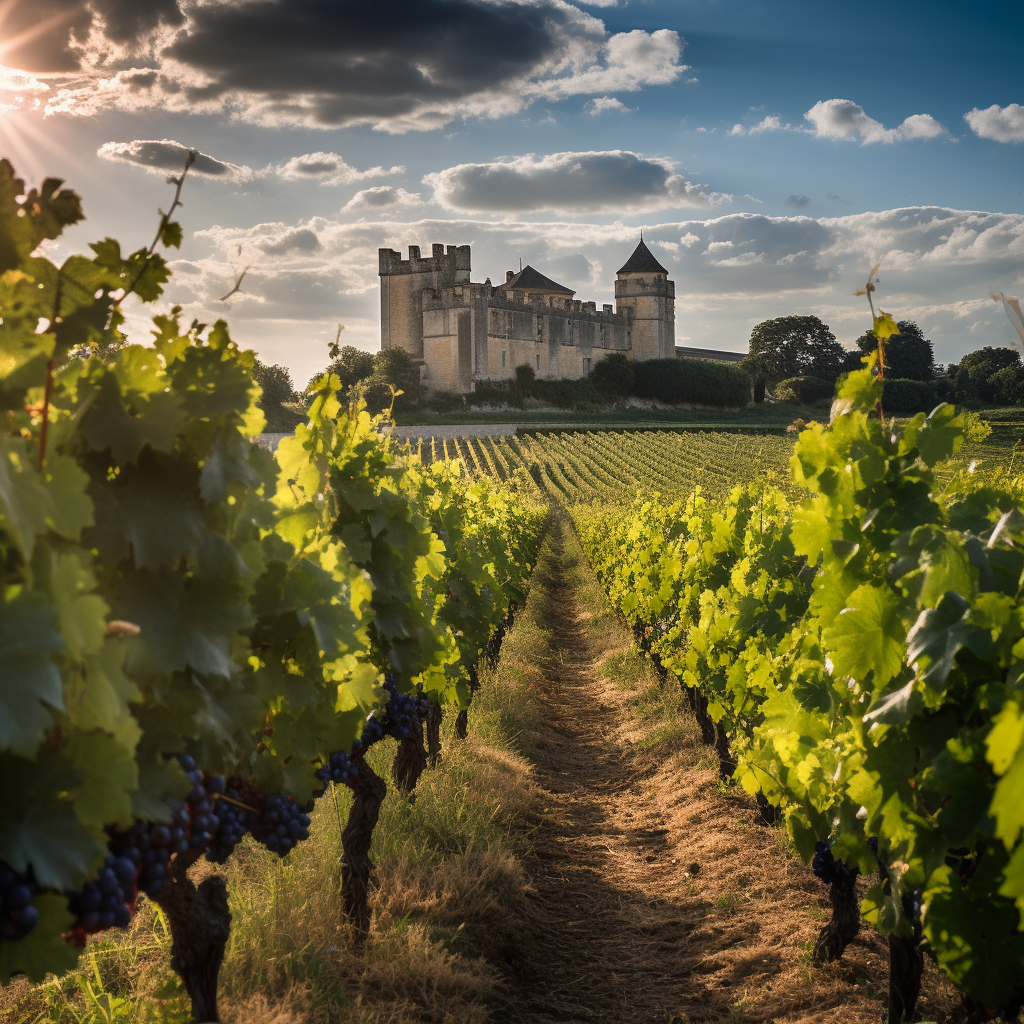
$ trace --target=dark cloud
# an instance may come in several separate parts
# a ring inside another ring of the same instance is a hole
[[[784,204],[788,207],[792,207],[801,208],[807,206],[811,201],[808,196],[801,194],[791,194],[785,199]]]
[[[278,238],[261,243],[258,247],[265,253],[269,255],[285,255],[291,253],[309,254],[318,251],[321,246],[320,241],[315,232],[307,228],[299,228],[287,232]]]
[[[272,110],[290,114],[295,97],[308,97],[315,119],[324,125],[407,114],[426,101],[455,100],[526,74],[556,53],[561,44],[556,29],[576,14],[570,7],[542,0],[532,4],[488,2],[484,0],[394,0],[376,5],[360,0],[264,0],[258,3],[208,4],[192,10],[189,28],[164,54],[204,73],[209,83],[193,94],[203,101],[237,91],[264,97]]]
[[[35,73],[75,71],[80,67],[81,49],[76,44],[84,44],[92,28],[100,30],[112,42],[132,49],[162,24],[177,26],[185,22],[176,0],[16,0],[3,14],[3,32],[6,39],[18,41],[4,48],[3,61],[6,66]]]
[[[693,185],[676,173],[669,162],[645,158],[627,151],[558,153],[543,157],[524,156],[508,161],[478,164],[462,164],[424,177],[423,181],[434,188],[434,198],[449,209],[480,212],[499,211],[521,212],[551,209],[564,211],[650,209],[691,206],[705,206],[726,197],[704,191],[705,186]]]
[[[139,140],[123,143],[109,142],[99,148],[97,155],[104,159],[137,165],[154,172],[179,172],[183,169],[188,151],[187,147],[175,141],[166,140]],[[200,152],[189,173],[235,181],[244,181],[252,178],[252,170],[248,167],[225,162]]]

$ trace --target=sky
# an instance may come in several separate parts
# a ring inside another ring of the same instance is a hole
[[[87,218],[52,248],[57,259],[107,235],[129,250],[148,244],[189,148],[200,152],[182,191],[183,248],[170,254],[174,274],[160,307],[128,305],[130,334],[144,341],[150,315],[178,302],[187,319],[226,319],[237,342],[288,368],[300,387],[324,365],[340,324],[343,342],[374,352],[381,342],[377,248],[471,244],[474,281],[499,281],[522,260],[595,302],[612,302],[614,276],[642,236],[676,281],[676,344],[744,351],[756,323],[788,314],[817,314],[847,346],[871,324],[865,300],[853,294],[878,262],[880,308],[921,325],[943,364],[985,345],[1011,346],[1017,337],[991,292],[1024,293],[1024,78],[1019,67],[1024,5],[1014,2],[871,2],[769,0],[236,0],[0,0],[0,150],[31,185],[56,175],[81,194]]]

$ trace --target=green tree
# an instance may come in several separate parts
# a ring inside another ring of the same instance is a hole
[[[1017,406],[1024,405],[1024,366],[1017,365],[1004,367],[991,376],[988,383],[993,387],[995,399],[1000,405]]]
[[[394,409],[399,412],[415,406],[422,398],[425,390],[420,380],[420,366],[414,362],[406,349],[393,347],[380,350],[373,358],[373,370],[369,377],[360,382],[368,407],[373,411],[382,411],[392,405],[392,388],[403,394],[394,400]]]
[[[1016,368],[1021,366],[1020,356],[1016,349],[986,346],[963,357],[958,366],[953,381],[956,396],[962,400],[971,400],[989,403],[999,401],[997,394],[997,382],[992,381],[997,373],[1005,368]]]
[[[346,394],[352,386],[370,377],[374,371],[374,353],[364,351],[350,345],[346,345],[341,348],[338,355],[327,368],[327,372],[335,374],[341,379],[341,391]]]
[[[286,404],[300,402],[302,398],[295,391],[290,373],[287,368],[277,364],[268,365],[256,358],[252,370],[253,380],[260,385],[262,392],[259,403],[267,422],[267,430],[274,432],[288,432],[294,429],[301,418],[301,414],[297,410],[286,408]]]
[[[932,380],[935,375],[934,357],[932,343],[926,338],[916,322],[905,320],[898,322],[899,333],[888,337],[883,343],[886,378],[926,381]],[[876,351],[878,343],[874,333],[869,331],[856,340],[860,354]],[[848,367],[852,369],[860,369],[858,358],[857,365]]]
[[[811,376],[834,380],[842,369],[844,350],[831,331],[818,317],[793,315],[762,322],[753,328],[749,345],[749,353],[743,364],[755,384],[762,383],[771,386],[786,378]]]
[[[632,362],[622,353],[610,353],[594,365],[589,375],[595,386],[604,398],[613,399],[625,397],[633,393],[635,382],[635,376]]]

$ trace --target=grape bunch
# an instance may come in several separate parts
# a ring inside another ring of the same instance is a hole
[[[812,868],[814,875],[826,884],[831,885],[838,881],[840,877],[839,868],[831,852],[829,844],[820,841],[815,843],[815,851],[812,861]]]
[[[429,708],[429,702],[422,698],[400,694],[392,677],[388,676],[385,683],[385,688],[388,693],[388,700],[384,710],[382,727],[384,732],[399,740],[410,738],[419,727]]]
[[[13,940],[23,938],[31,932],[38,920],[38,912],[30,902],[38,892],[30,867],[27,872],[18,872],[0,860],[0,940]]]
[[[178,760],[192,787],[186,798],[186,805],[189,821],[189,846],[194,850],[202,850],[210,844],[220,827],[219,818],[214,809],[214,796],[206,787],[206,778],[203,772],[197,768],[192,757],[188,755],[179,755]]]
[[[358,768],[350,754],[343,751],[332,754],[321,768],[317,769],[315,773],[316,778],[325,784],[332,782],[339,784],[351,784],[358,776]]]
[[[189,820],[188,812],[182,808],[174,812],[171,823],[167,825],[136,821],[127,831],[113,831],[109,846],[113,856],[130,862],[139,868],[135,881],[136,889],[155,899],[162,892],[171,857],[176,854],[184,854],[188,849],[187,829]]]
[[[106,858],[95,879],[86,883],[81,889],[67,892],[70,911],[77,917],[72,930],[88,935],[114,927],[126,927],[131,921],[136,893],[136,881],[137,865],[129,858],[111,853]]]
[[[310,818],[290,797],[286,798],[277,793],[263,798],[260,812],[252,826],[252,833],[255,838],[269,849],[284,858],[299,841],[308,839]]]
[[[250,794],[241,790],[239,780],[227,780],[222,776],[214,776],[207,781],[207,788],[216,798],[218,828],[206,852],[206,859],[217,864],[223,864],[228,858],[245,834],[251,831],[256,815],[249,807],[249,803],[252,798]]]

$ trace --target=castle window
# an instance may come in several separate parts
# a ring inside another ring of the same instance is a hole
[[[536,360],[536,369],[540,371],[541,365],[541,357],[539,353],[535,356]]]
[[[501,359],[502,364],[502,368],[506,368],[506,350],[502,350]]]
[[[589,374],[591,367],[591,357],[583,357],[582,361],[583,365],[583,371],[585,374]]]

